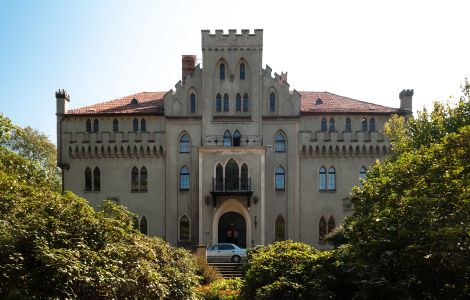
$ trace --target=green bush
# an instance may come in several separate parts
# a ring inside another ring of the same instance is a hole
[[[197,289],[198,296],[202,299],[211,300],[232,300],[239,299],[240,290],[242,285],[242,280],[239,278],[234,278],[232,279],[219,279],[210,283],[212,284],[202,286]]]
[[[205,258],[205,257],[196,256],[195,259],[197,264],[197,268],[196,275],[198,275],[201,279],[201,283],[202,285],[206,285],[211,283],[217,280],[222,278],[221,274],[213,267],[208,264]]]

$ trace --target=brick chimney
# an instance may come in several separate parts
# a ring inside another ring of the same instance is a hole
[[[186,79],[188,76],[193,77],[194,75],[194,71],[196,64],[196,56],[194,55],[183,55],[182,58],[182,80],[183,84],[185,83]]]

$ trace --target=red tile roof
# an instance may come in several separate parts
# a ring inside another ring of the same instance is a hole
[[[378,113],[380,114],[387,113],[385,114],[398,113],[399,109],[366,102],[345,97],[334,94],[333,93],[325,92],[299,91],[301,98],[301,114],[330,113]],[[322,100],[317,104],[318,99]]]
[[[301,114],[332,113],[359,113],[384,114],[398,113],[399,109],[375,104],[353,99],[326,92],[300,91],[301,99]],[[140,114],[163,114],[164,110],[164,102],[163,98],[166,92],[142,92],[106,102],[70,110],[66,114]],[[133,98],[137,99],[137,104],[131,104]],[[318,99],[321,99],[321,103],[316,104]]]
[[[147,114],[151,113],[156,114],[163,114],[163,108],[164,100],[163,98],[166,92],[142,92],[135,94],[109,101],[88,106],[67,111],[67,114],[140,114],[138,113]],[[134,98],[138,101],[135,104],[131,103]]]

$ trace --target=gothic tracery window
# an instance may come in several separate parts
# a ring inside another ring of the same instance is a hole
[[[275,223],[275,241],[281,241],[285,240],[285,222],[284,218],[280,215],[276,218]]]
[[[190,223],[189,218],[185,215],[184,215],[180,218],[179,235],[179,239],[182,241],[189,241],[190,239]]]

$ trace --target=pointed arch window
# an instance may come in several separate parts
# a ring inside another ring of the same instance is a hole
[[[91,123],[90,119],[87,119],[86,122],[86,132],[91,132],[92,130]]]
[[[278,190],[284,190],[285,188],[285,171],[283,167],[282,166],[278,166],[275,171],[275,189]]]
[[[146,131],[146,121],[145,119],[141,119],[141,131],[144,132]]]
[[[237,92],[236,99],[236,111],[239,112],[241,111],[241,95],[238,93]]]
[[[324,239],[327,234],[327,226],[325,218],[322,215],[319,222],[319,240],[321,241],[325,240]]]
[[[248,112],[249,110],[249,98],[247,93],[245,93],[243,97],[243,110],[244,112]]]
[[[363,127],[361,127],[363,132],[366,132],[368,127],[367,120],[366,118],[363,118],[361,122],[361,126]]]
[[[147,170],[145,166],[141,168],[140,175],[140,191],[146,192],[148,188],[147,175]]]
[[[90,168],[88,166],[85,171],[85,191],[92,191],[92,173]]]
[[[189,153],[190,151],[190,140],[188,135],[187,134],[183,134],[180,139],[179,148],[179,152],[182,153]]]
[[[133,131],[138,131],[139,123],[137,119],[133,119]]]
[[[229,110],[229,98],[228,94],[224,94],[224,112],[228,112]]]
[[[364,166],[361,166],[359,172],[360,185],[362,186],[363,182],[362,184],[362,180],[364,180],[366,175],[367,170],[366,169]]]
[[[329,130],[330,132],[334,132],[335,130],[335,123],[334,118],[331,117],[329,120]]]
[[[190,111],[191,113],[195,113],[196,111],[196,97],[194,93],[193,92],[190,96]]]
[[[189,190],[190,178],[190,174],[189,169],[185,166],[180,169],[180,190]]]
[[[323,167],[321,167],[319,171],[319,190],[322,191],[326,191],[326,169]]]
[[[232,145],[232,136],[229,130],[226,130],[224,133],[224,147],[231,147]]]
[[[237,130],[236,129],[233,135],[233,146],[235,147],[239,147],[241,143],[241,135],[239,131]]]
[[[351,132],[351,119],[348,117],[347,116],[345,123],[345,131],[350,132]]]
[[[190,223],[189,218],[185,215],[184,215],[180,218],[179,235],[179,240],[182,241],[189,241],[190,239]]]
[[[218,191],[222,191],[223,189],[223,184],[224,180],[223,175],[223,171],[224,173],[222,165],[219,163],[216,167],[216,190]]]
[[[327,130],[327,120],[324,116],[321,120],[321,130],[322,132],[326,132]]]
[[[243,163],[241,167],[241,181],[240,179],[241,190],[248,190],[249,186],[248,167],[246,163]]]
[[[221,63],[219,67],[219,76],[220,80],[225,80],[225,67],[224,63]]]
[[[139,172],[137,168],[138,167],[133,167],[131,173],[131,191],[138,191],[139,189]]]
[[[275,241],[281,241],[285,240],[285,228],[286,226],[284,218],[280,215],[276,218],[275,223]]]
[[[276,100],[276,98],[274,92],[271,92],[270,95],[269,100],[269,104],[270,112],[275,112]]]
[[[369,128],[370,132],[375,132],[376,130],[375,123],[375,119],[373,118],[371,118],[369,124]]]
[[[328,233],[334,232],[333,231],[335,227],[336,227],[334,218],[332,217],[334,216],[330,216],[328,223]]]
[[[244,63],[241,63],[240,66],[240,80],[245,80],[245,67]]]
[[[137,216],[136,215],[133,219],[133,229],[138,230],[139,230],[139,220]]]
[[[140,225],[139,228],[141,233],[147,235],[148,233],[148,223],[146,218],[143,214],[140,221]]]
[[[225,189],[228,190],[239,190],[239,167],[235,160],[231,159],[227,162],[227,163],[225,167]]]
[[[279,152],[278,153],[282,152],[286,152],[286,140],[285,136],[281,133],[279,133],[276,135],[275,142],[275,152]]]
[[[93,124],[93,130],[94,132],[98,132],[99,130],[99,123],[98,119],[94,119]]]
[[[336,174],[335,169],[334,167],[330,167],[328,170],[328,191],[335,191],[336,189]]]
[[[119,124],[117,119],[114,119],[113,122],[113,132],[117,132],[119,129]]]
[[[94,189],[92,190],[99,192],[100,190],[100,169],[97,167],[96,166],[93,172],[93,183]]]
[[[217,112],[221,112],[221,95],[218,93],[216,96],[216,110]]]

